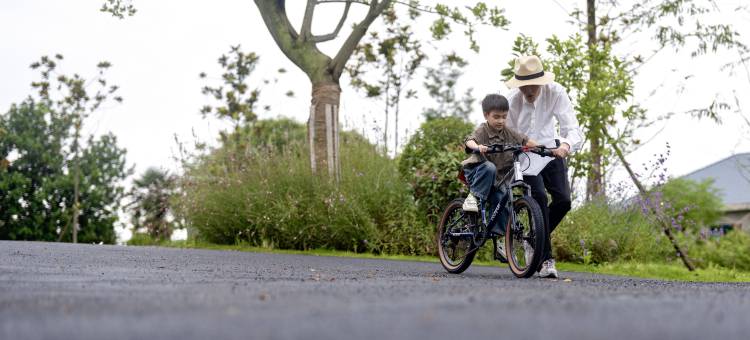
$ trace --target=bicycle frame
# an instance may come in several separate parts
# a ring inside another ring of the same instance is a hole
[[[513,151],[514,167],[511,169],[504,175],[500,186],[503,187],[509,196],[505,204],[498,204],[492,213],[488,222],[486,219],[486,214],[483,206],[480,208],[482,216],[483,225],[486,231],[488,226],[494,224],[502,209],[508,209],[510,212],[508,218],[509,225],[514,225],[516,217],[515,212],[512,208],[513,201],[516,197],[520,197],[524,195],[531,196],[531,187],[523,181],[523,176],[518,157],[523,151]],[[523,192],[521,195],[514,193],[515,188],[522,188]],[[512,174],[513,176],[513,181],[509,184],[507,178]],[[507,226],[503,226],[504,229]]]

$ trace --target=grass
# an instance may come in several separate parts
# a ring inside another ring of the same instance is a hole
[[[690,272],[680,264],[623,262],[593,265],[563,262],[557,264],[558,269],[564,272],[579,272],[653,279],[694,282],[750,282],[750,272],[736,270],[715,266]],[[183,248],[221,250],[284,254],[292,254],[316,256],[325,256],[413,261],[437,263],[438,259],[433,256],[385,255],[377,255],[369,253],[359,253],[321,249],[303,251],[253,247],[241,244],[235,245],[221,245],[201,242],[187,241],[171,241],[159,243],[160,246]],[[475,265],[486,266],[499,266],[500,262],[480,261],[475,261]]]
[[[672,264],[658,263],[616,262],[596,265],[587,265],[575,263],[559,263],[557,267],[562,271],[587,272],[599,274],[615,275],[653,279],[696,282],[750,282],[750,272],[731,269],[716,266],[712,266],[702,269],[697,269],[693,272],[688,271],[681,263]]]

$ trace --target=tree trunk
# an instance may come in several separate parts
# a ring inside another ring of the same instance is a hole
[[[595,45],[597,43],[596,32],[596,14],[595,0],[587,0],[587,21],[588,43],[589,46]]]
[[[312,104],[310,110],[310,116],[308,122],[308,137],[310,148],[310,155],[311,165],[313,173],[319,173],[326,171],[330,178],[338,182],[340,178],[339,141],[339,109],[341,89],[337,83],[327,82],[321,83],[314,83],[312,90]]]
[[[317,44],[335,39],[347,18],[352,1],[348,1],[337,26],[332,33],[320,36],[313,35],[311,29],[315,7],[322,2],[308,0],[300,32],[298,33],[287,17],[285,0],[254,0],[272,37],[282,52],[296,65],[307,74],[312,84],[312,102],[308,124],[308,136],[310,144],[311,165],[313,173],[320,173],[325,170],[338,183],[340,175],[338,118],[340,97],[339,79],[344,70],[346,63],[374,20],[390,6],[392,0],[372,1],[365,3],[369,8],[363,20],[352,26],[352,30],[333,59],[317,49]]]
[[[398,125],[399,121],[400,101],[396,103],[396,105],[394,115],[395,116],[394,133],[395,137],[394,138],[394,157],[398,154],[399,138],[399,129]]]
[[[387,76],[385,95],[386,102],[385,105],[385,120],[383,138],[383,149],[384,155],[388,156],[388,137],[389,115],[389,110],[391,105],[390,100],[390,85],[391,83],[390,76]]]
[[[600,132],[600,127],[603,124],[596,119],[589,119],[589,131],[588,131],[590,143],[590,167],[587,176],[587,190],[586,194],[587,200],[604,197],[605,193],[603,182],[602,136]],[[597,37],[595,0],[587,0],[587,21],[588,43],[588,48],[592,51],[597,48]],[[597,70],[590,65],[589,70],[589,81],[592,81],[598,77]]]
[[[587,200],[590,200],[603,197],[605,196],[605,190],[603,184],[603,174],[602,155],[601,153],[602,149],[601,136],[598,132],[601,124],[598,122],[593,122],[590,125],[591,131],[597,131],[590,134],[590,147],[591,151],[590,156],[590,168],[587,177]]]

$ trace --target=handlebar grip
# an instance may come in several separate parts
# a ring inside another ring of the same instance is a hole
[[[486,153],[490,154],[503,152],[507,150],[506,146],[497,144],[493,144],[488,146],[488,149]],[[478,154],[482,153],[480,151],[476,149],[472,149],[467,146],[465,146],[465,153],[470,154]]]

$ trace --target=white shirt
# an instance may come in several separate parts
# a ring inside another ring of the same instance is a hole
[[[534,103],[527,102],[522,92],[517,88],[510,91],[508,97],[510,108],[507,120],[507,126],[526,135],[537,142],[548,147],[555,147],[554,139],[559,139],[561,143],[567,143],[571,148],[571,153],[580,150],[583,140],[583,136],[577,120],[575,112],[565,89],[559,84],[554,82],[549,84],[541,86],[540,93]],[[556,130],[556,126],[553,116],[559,124],[559,135]]]

